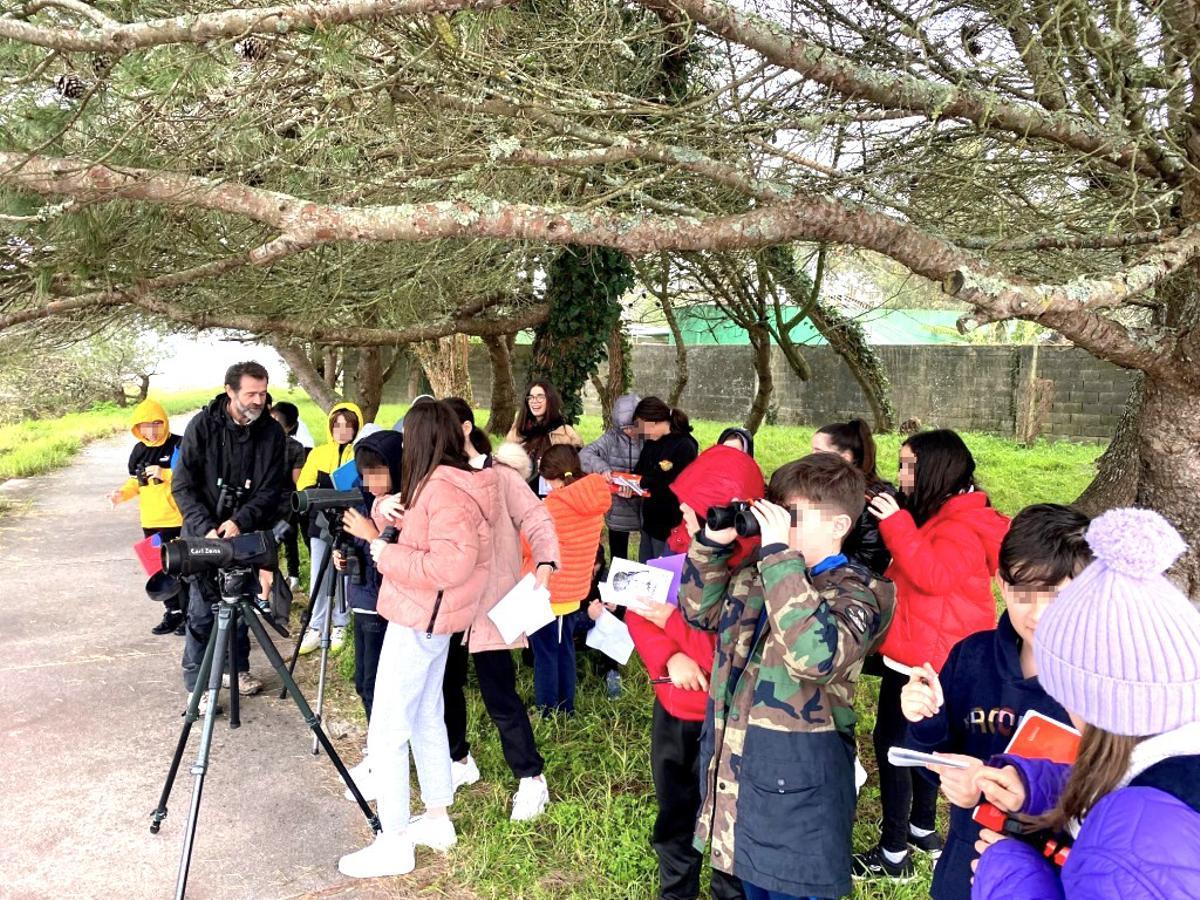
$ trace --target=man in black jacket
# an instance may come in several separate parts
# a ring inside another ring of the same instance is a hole
[[[242,362],[230,367],[225,375],[225,393],[219,395],[190,421],[182,440],[180,463],[173,476],[173,494],[183,517],[184,538],[233,538],[240,534],[271,529],[280,517],[280,504],[287,486],[285,434],[267,411],[268,372],[256,362]],[[189,578],[187,628],[183,660],[184,682],[190,691],[194,686],[214,620],[212,606],[220,598],[215,573]],[[249,637],[245,623],[240,623],[235,640],[240,694],[257,694],[262,685],[249,671]],[[228,499],[224,508],[220,507],[223,486]]]

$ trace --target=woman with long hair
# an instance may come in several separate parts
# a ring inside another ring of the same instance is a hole
[[[479,688],[486,710],[498,729],[503,755],[519,785],[512,801],[511,819],[517,822],[539,816],[549,802],[543,759],[538,750],[526,708],[517,690],[512,650],[528,646],[524,635],[507,644],[487,613],[518,583],[523,566],[522,539],[530,548],[537,581],[547,587],[551,574],[559,568],[560,552],[552,517],[527,484],[531,471],[530,459],[518,445],[504,442],[493,454],[488,436],[475,425],[473,411],[463,398],[449,398],[445,402],[458,416],[466,439],[465,448],[470,465],[476,469],[489,469],[496,475],[499,505],[493,529],[492,577],[472,625],[452,639],[443,685],[446,724],[452,760],[454,788],[476,782],[480,776],[467,739],[468,720],[465,693],[469,663],[473,657]]]
[[[896,496],[896,488],[880,476],[877,470],[877,452],[873,433],[868,423],[860,418],[843,423],[834,423],[824,426],[815,433],[811,443],[812,452],[832,452],[856,466],[865,475],[868,499],[880,492]],[[856,561],[878,576],[883,576],[892,560],[880,533],[878,519],[868,510],[864,510],[843,546],[843,553],[852,561]]]
[[[1034,817],[1033,828],[1045,828],[1071,847],[1065,864],[1057,868],[1034,846],[987,830],[981,833],[972,897],[987,900],[1017,896],[1115,900],[1127,898],[1200,897],[1200,617],[1186,596],[1162,574],[1187,547],[1173,527],[1154,511],[1120,508],[1096,518],[1086,534],[1096,560],[1065,588],[1041,616],[1033,648],[1040,685],[1069,712],[1083,736],[1073,766],[1003,755],[975,776],[985,798],[1004,812]]]
[[[886,573],[896,587],[896,612],[881,648],[884,665],[873,739],[879,771],[883,826],[880,845],[856,858],[855,869],[859,877],[906,878],[914,871],[908,848],[939,855],[943,844],[935,829],[936,785],[912,769],[893,766],[887,762],[888,748],[902,743],[908,727],[899,702],[911,667],[927,664],[939,672],[953,646],[968,635],[996,627],[996,607],[991,582],[997,571],[1000,546],[1010,521],[991,507],[987,495],[975,486],[975,460],[961,437],[951,430],[919,432],[901,446],[899,479],[903,506],[889,493],[877,493],[868,506],[879,522],[883,540],[893,559]]]
[[[563,418],[561,394],[549,381],[539,380],[531,383],[526,392],[525,400],[505,440],[521,446],[531,459],[534,473],[538,471],[541,458],[551,446],[567,444],[578,449],[583,447],[582,439]],[[529,483],[542,498],[548,493],[548,485],[535,474]]]
[[[400,492],[378,499],[372,512],[377,527],[400,527],[398,540],[392,545],[376,539],[370,549],[382,578],[377,610],[388,622],[379,661],[367,743],[382,829],[370,846],[341,858],[338,869],[349,877],[367,877],[406,874],[415,868],[414,845],[447,851],[458,839],[446,811],[453,798],[451,762],[444,720],[442,682],[451,636],[466,629],[474,620],[491,578],[492,526],[498,505],[495,473],[473,470],[467,462],[462,427],[450,407],[437,402],[416,406],[406,415]],[[409,748],[416,763],[425,814],[410,818]]]
[[[698,455],[698,442],[691,436],[692,429],[688,417],[683,411],[670,406],[659,398],[651,396],[641,399],[634,411],[634,422],[644,440],[643,448],[634,471],[641,476],[641,487],[648,492],[642,503],[642,525],[639,546],[639,558],[642,562],[668,554],[667,540],[672,530],[683,519],[679,501],[671,490],[671,484]]]

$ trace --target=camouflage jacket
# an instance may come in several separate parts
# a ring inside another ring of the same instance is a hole
[[[855,564],[840,565],[812,576],[799,551],[769,547],[732,572],[727,566],[734,547],[717,548],[697,537],[690,547],[679,596],[684,617],[699,627],[719,633],[701,750],[702,796],[695,840],[700,851],[711,840],[714,867],[769,890],[802,896],[838,897],[850,891],[850,838],[854,805],[853,770],[854,692],[865,656],[882,640],[895,606],[893,585]]]

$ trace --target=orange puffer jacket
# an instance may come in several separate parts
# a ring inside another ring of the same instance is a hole
[[[552,491],[545,500],[545,506],[554,522],[559,544],[559,568],[550,578],[551,605],[554,614],[560,616],[575,611],[590,592],[593,572],[605,517],[611,506],[612,495],[606,480],[598,474],[592,474]],[[526,543],[524,573],[531,572],[536,564]]]
[[[492,530],[498,507],[496,476],[491,470],[469,471],[441,465],[430,474],[411,507],[405,511],[398,541],[384,549],[377,566],[382,578],[377,610],[390,622],[433,634],[451,634],[463,631],[475,620],[480,602],[491,580]],[[392,523],[377,515],[379,500],[373,510],[376,523],[381,529]]]

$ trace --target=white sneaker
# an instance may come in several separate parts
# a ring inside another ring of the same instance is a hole
[[[402,875],[412,872],[415,867],[413,843],[404,835],[397,836],[380,833],[369,846],[340,858],[338,868],[343,875],[354,878],[369,878]]]
[[[307,655],[317,649],[320,645],[320,632],[313,629],[308,629],[300,645],[299,651],[300,655]]]
[[[369,759],[364,759],[357,765],[349,770],[348,773],[367,802],[377,801],[377,789],[371,768],[369,764]],[[347,786],[344,794],[346,799],[355,802],[353,794]]]
[[[343,626],[334,626],[331,630],[331,636],[330,653],[335,654],[341,651],[345,643],[345,634],[346,628]]]
[[[260,680],[247,671],[238,672],[238,679],[239,693],[243,696],[252,696],[260,692],[263,686]],[[230,674],[227,672],[222,674],[222,686],[227,689],[230,687]]]
[[[548,788],[544,777],[527,777],[520,780],[519,787],[513,799],[513,808],[510,821],[524,821],[531,820],[539,816],[545,809],[549,802]]]
[[[293,592],[299,588],[299,579],[294,576],[290,576],[287,581],[289,587]]]
[[[452,789],[456,792],[459,787],[472,785],[480,780],[481,775],[473,756],[469,754],[464,760],[452,762]]]
[[[198,710],[199,719],[203,719],[207,712],[209,704],[209,695],[207,691],[200,696]],[[219,702],[216,707],[215,715],[220,715],[224,712]]]
[[[440,852],[448,852],[457,842],[456,830],[448,816],[430,817],[423,814],[410,819],[407,829],[407,836],[414,846],[425,846]]]

